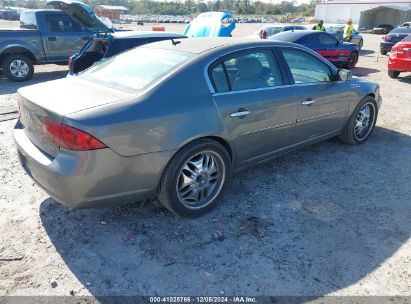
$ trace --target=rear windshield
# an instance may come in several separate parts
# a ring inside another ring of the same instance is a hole
[[[140,47],[111,58],[96,65],[79,74],[78,77],[92,81],[118,89],[135,92],[142,91],[169,74],[178,67],[196,55],[191,53],[164,50],[160,49],[151,49]]]
[[[407,27],[401,27],[393,29],[390,33],[411,33],[411,28]]]
[[[22,12],[20,15],[20,28],[29,29],[37,29],[37,25],[36,16],[34,12]]]
[[[406,37],[401,41],[411,42],[411,35],[410,35]]]
[[[124,39],[114,39],[109,48],[103,57],[108,58],[114,56],[127,50],[129,50],[135,47],[140,46],[148,42],[147,40],[141,39],[129,38],[131,39],[122,38]]]

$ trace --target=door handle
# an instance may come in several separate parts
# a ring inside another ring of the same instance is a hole
[[[312,98],[307,98],[306,100],[301,102],[302,105],[311,106],[314,102],[315,104],[315,100],[310,99]]]
[[[48,37],[48,41],[57,41],[57,37]]]
[[[249,113],[250,115],[250,111],[245,110],[247,109],[241,108],[236,112],[234,112],[230,114],[230,117],[236,118],[240,118],[241,119],[248,115]]]

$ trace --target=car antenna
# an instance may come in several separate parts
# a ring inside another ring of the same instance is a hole
[[[180,43],[182,42],[180,41],[174,41],[173,37],[172,39],[171,37],[172,44],[175,46]]]

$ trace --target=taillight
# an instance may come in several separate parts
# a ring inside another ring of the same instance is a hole
[[[389,36],[384,36],[383,35],[382,40],[386,41],[390,41],[391,39],[391,37]]]
[[[51,120],[45,119],[43,122],[43,130],[46,136],[48,136],[50,140],[60,147],[72,150],[84,151],[89,150],[93,150],[98,149],[107,148],[107,146],[97,139],[91,135],[83,131]]]

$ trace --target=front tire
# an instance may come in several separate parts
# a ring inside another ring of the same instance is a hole
[[[386,55],[388,52],[384,50],[382,50],[380,51],[382,55]]]
[[[400,73],[399,71],[389,70],[388,69],[388,73],[389,77],[394,79],[398,78],[398,77]]]
[[[342,133],[337,137],[344,143],[354,145],[358,145],[362,144],[367,141],[370,136],[374,130],[378,114],[378,109],[377,104],[374,98],[370,96],[368,96],[362,100],[354,111],[349,120]]]
[[[210,211],[220,200],[229,180],[231,168],[230,161],[230,157],[227,151],[222,145],[215,141],[207,139],[200,139],[189,144],[184,147],[171,159],[164,172],[159,186],[158,197],[163,206],[178,215],[185,217],[195,217]]]
[[[34,68],[32,63],[30,59],[23,55],[19,54],[9,55],[3,62],[3,67],[2,65],[3,72],[10,80],[19,81],[17,82],[25,81],[29,79],[33,76],[34,72]]]
[[[357,63],[358,61],[358,53],[356,52],[352,52],[349,56],[347,60],[346,67],[348,69],[353,69]]]

